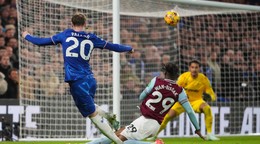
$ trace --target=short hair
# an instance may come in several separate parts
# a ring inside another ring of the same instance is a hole
[[[201,64],[200,61],[196,60],[192,60],[189,62],[189,66],[193,63],[195,63],[199,65],[200,68]]]
[[[162,67],[162,71],[168,74],[172,79],[176,79],[179,75],[179,69],[177,65],[171,62],[168,63],[163,65]]]
[[[78,13],[74,15],[71,19],[72,24],[75,26],[82,26],[86,23],[86,19],[87,20],[85,15],[81,13]]]
[[[11,73],[14,71],[17,71],[18,73],[18,69],[14,68],[12,68],[8,70],[8,76],[12,74]]]

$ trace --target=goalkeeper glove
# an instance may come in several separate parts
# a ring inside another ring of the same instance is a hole
[[[210,95],[206,93],[203,93],[203,100],[208,101],[212,101],[212,99]]]

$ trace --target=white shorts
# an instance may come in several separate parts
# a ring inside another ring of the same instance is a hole
[[[155,136],[160,127],[159,123],[156,120],[152,119],[145,118],[144,116],[140,116],[140,117],[133,121],[130,125],[126,126],[124,130],[121,132],[121,136],[122,135],[128,139],[135,140],[142,140],[149,137],[154,136]]]

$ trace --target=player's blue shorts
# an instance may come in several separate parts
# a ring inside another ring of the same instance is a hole
[[[95,107],[94,98],[97,86],[95,78],[91,75],[89,75],[84,78],[76,81],[69,82],[70,87],[70,91],[72,95],[76,105],[80,112],[85,118],[94,112],[95,112]]]

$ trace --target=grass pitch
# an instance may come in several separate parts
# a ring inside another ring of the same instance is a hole
[[[165,143],[166,144],[260,144],[260,136],[235,136],[231,137],[224,136],[226,137],[220,137],[220,140],[218,141],[205,141],[197,137],[187,138],[167,138],[163,139]]]
[[[230,137],[224,136],[226,137],[220,137],[220,141],[205,141],[197,137],[187,138],[163,138],[165,144],[260,144],[260,136],[234,136]],[[22,142],[0,142],[0,144],[84,144],[88,141],[24,141]]]

